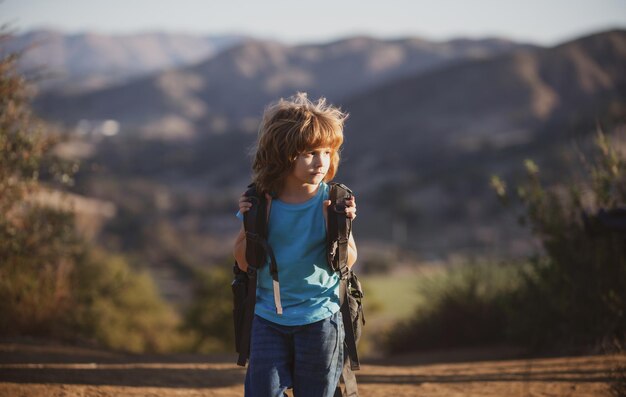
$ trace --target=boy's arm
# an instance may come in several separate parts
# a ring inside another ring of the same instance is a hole
[[[246,242],[245,233],[243,225],[242,225],[238,235],[235,240],[233,254],[237,263],[239,268],[243,271],[247,271],[248,265],[246,258]]]
[[[353,266],[357,259],[357,250],[355,240],[351,231],[348,242],[348,259],[347,264],[350,269]],[[351,198],[345,201],[346,207],[346,216],[352,220],[356,219],[356,198],[352,195]]]
[[[351,232],[349,237],[348,246],[348,258],[347,265],[350,269],[353,266],[357,259],[357,250],[355,241],[353,236]]]

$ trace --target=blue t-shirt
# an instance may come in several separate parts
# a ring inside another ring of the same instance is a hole
[[[263,318],[281,325],[306,325],[326,318],[339,310],[339,277],[328,265],[326,253],[326,228],[323,213],[323,201],[328,199],[329,186],[322,181],[315,196],[303,203],[291,204],[273,198],[270,213],[268,242],[273,249],[278,267],[278,277],[280,285],[280,294],[283,311],[282,316],[276,313],[273,290],[273,282],[269,269],[269,260],[258,272],[256,314]]]

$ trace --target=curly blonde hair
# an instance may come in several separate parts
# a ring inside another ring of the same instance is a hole
[[[332,150],[330,167],[324,179],[325,183],[333,179],[337,171],[340,159],[339,151],[343,141],[343,127],[348,114],[343,112],[338,108],[326,103],[326,98],[320,98],[314,103],[309,100],[305,92],[299,92],[295,95],[270,104],[265,109],[259,131],[257,144],[255,148],[253,164],[253,181],[260,193],[278,194],[282,189],[285,178],[291,171],[298,155],[310,149],[326,147]]]

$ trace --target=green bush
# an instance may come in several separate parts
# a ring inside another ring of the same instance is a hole
[[[599,132],[595,141],[595,150],[591,155],[583,156],[585,175],[580,181],[549,188],[543,187],[537,165],[530,160],[526,161],[527,181],[517,189],[517,195],[525,207],[525,214],[521,221],[530,226],[534,234],[542,243],[544,252],[532,260],[532,268],[526,275],[524,284],[515,297],[519,310],[519,315],[510,325],[515,340],[531,346],[559,346],[568,347],[593,345],[616,337],[623,340],[626,333],[626,235],[604,228],[596,216],[599,210],[626,209],[626,162],[623,155],[604,133]],[[508,200],[504,183],[495,177],[494,184],[503,199]]]
[[[219,351],[234,351],[234,326],[232,314],[233,307],[231,287],[232,275],[221,268],[215,268],[210,270],[198,270],[194,279],[194,287],[192,303],[186,311],[184,319],[184,329],[193,333],[192,350],[205,353]]]
[[[414,350],[426,350],[430,349],[481,345],[502,342],[507,338],[507,324],[511,309],[510,295],[518,286],[516,282],[519,268],[515,266],[486,263],[457,265],[424,281],[420,292],[423,302],[411,317],[397,324],[387,336],[384,343],[385,350],[391,353],[399,353]]]
[[[11,335],[26,333],[34,335],[56,332],[56,325],[70,309],[69,299],[72,287],[68,275],[73,271],[75,254],[78,248],[77,241],[72,225],[73,218],[70,214],[39,207],[28,207],[20,217],[15,216],[9,222],[6,218],[0,219],[0,334]]]
[[[154,283],[147,273],[133,271],[123,256],[107,254],[99,250],[93,249],[81,257],[71,275],[72,293],[72,309],[67,323],[71,328],[68,332],[88,337],[107,347],[136,352],[160,352],[182,349],[183,338],[178,329],[180,321],[174,310],[161,299]]]

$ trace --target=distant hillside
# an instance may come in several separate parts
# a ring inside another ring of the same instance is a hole
[[[131,78],[174,67],[191,64],[207,58],[243,40],[243,36],[206,36],[157,32],[151,33],[120,35],[112,35],[93,33],[69,34],[53,30],[36,30],[14,35],[7,49],[14,50],[27,49],[21,60],[22,70],[29,72],[38,71],[45,75],[40,85],[46,89],[61,89],[67,92],[88,90],[126,81]]]
[[[583,145],[597,124],[608,126],[626,122],[626,31],[616,30],[585,37],[551,48],[517,52],[495,58],[458,63],[423,74],[399,80],[342,102],[352,115],[347,124],[342,178],[361,193],[361,209],[368,214],[360,218],[369,225],[363,228],[372,236],[376,233],[391,236],[396,222],[396,241],[408,244],[424,253],[445,253],[450,246],[471,251],[479,247],[481,251],[494,252],[515,246],[520,229],[513,225],[504,227],[504,210],[488,187],[491,174],[510,175],[519,171],[526,157],[538,160],[544,176],[552,179],[569,177],[559,174],[566,156],[573,157],[573,138]]]
[[[358,37],[328,44],[288,47],[275,43],[248,41],[205,62],[134,81],[127,85],[78,96],[43,96],[38,104],[45,116],[72,124],[73,120],[114,118],[121,121],[122,133],[97,145],[94,163],[100,174],[86,174],[79,182],[82,192],[117,204],[123,216],[110,228],[119,234],[134,225],[123,244],[154,234],[154,228],[144,229],[144,220],[156,218],[147,202],[169,203],[158,213],[172,223],[170,237],[186,252],[203,251],[197,255],[214,255],[236,224],[232,222],[232,204],[249,179],[249,165],[245,153],[254,138],[253,130],[266,102],[272,98],[306,88],[314,98],[325,89],[341,98],[330,100],[350,112],[338,179],[352,186],[359,198],[359,220],[356,232],[363,241],[382,240],[417,252],[423,259],[440,258],[457,253],[524,254],[533,250],[532,241],[515,222],[515,210],[502,208],[489,188],[490,175],[520,175],[524,158],[536,159],[545,178],[564,179],[564,162],[572,160],[573,137],[584,146],[597,123],[608,127],[626,121],[626,31],[614,30],[577,39],[552,48],[522,48],[507,52],[500,51],[490,57],[429,60],[406,65],[403,61],[373,73],[367,61],[383,62],[373,49],[405,48],[422,43],[414,40],[387,42]],[[145,140],[145,135],[161,129],[157,134],[187,137],[171,141]],[[199,237],[206,243],[185,246]],[[332,90],[341,83],[344,95]],[[206,241],[216,236],[210,251]],[[144,218],[132,219],[138,210]],[[317,84],[307,82],[315,75]]]
[[[481,59],[530,46],[499,39],[473,40],[454,40],[440,43],[411,38],[385,41],[366,37],[355,37],[325,44],[288,46],[275,42],[249,40],[201,63],[192,66],[174,69],[123,85],[81,95],[44,94],[36,104],[42,116],[73,126],[80,119],[115,119],[127,130],[140,130],[149,135],[192,136],[199,132],[222,132],[230,130],[254,130],[264,105],[271,100],[292,94],[298,90],[308,91],[312,97],[323,95],[335,101],[401,77],[413,75],[467,59]]]
[[[592,119],[620,109],[626,99],[626,31],[612,31],[583,38],[551,48],[522,51],[496,58],[458,63],[423,74],[397,80],[365,94],[355,96],[343,102],[353,115],[348,126],[358,137],[353,144],[360,150],[378,148],[380,136],[386,137],[389,154],[396,157],[399,151],[412,156],[415,149],[424,150],[430,159],[439,159],[447,153],[472,152],[488,147],[501,148],[534,140],[533,133],[546,123],[563,122],[573,118]]]

